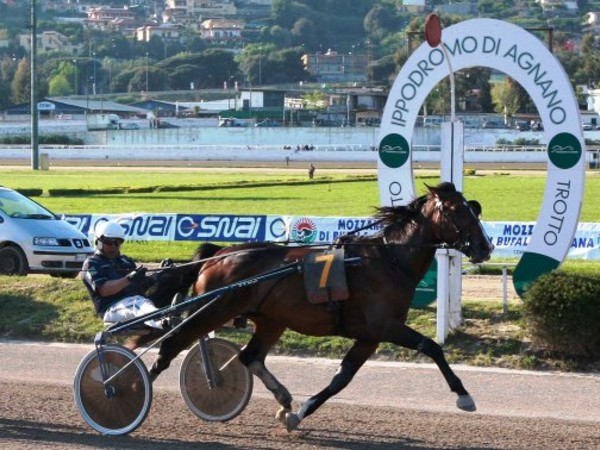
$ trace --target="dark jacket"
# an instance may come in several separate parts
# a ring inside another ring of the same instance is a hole
[[[99,315],[103,315],[108,308],[118,301],[124,298],[136,295],[143,295],[143,289],[142,284],[132,283],[118,293],[111,296],[102,297],[99,293],[99,289],[104,283],[108,281],[122,278],[136,268],[135,262],[129,256],[121,255],[114,260],[107,259],[102,253],[96,251],[93,255],[87,258],[82,267],[83,273],[83,281],[93,301],[96,311]]]

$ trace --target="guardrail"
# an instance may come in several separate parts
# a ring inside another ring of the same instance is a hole
[[[480,266],[490,266],[501,267],[502,273],[502,304],[503,314],[507,314],[508,310],[508,267],[516,267],[517,263],[490,263],[487,262],[476,265],[471,264],[466,268],[463,267],[463,274],[469,273],[471,271],[476,270]]]

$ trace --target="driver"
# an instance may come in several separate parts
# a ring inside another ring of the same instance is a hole
[[[107,221],[97,225],[95,231],[95,253],[87,258],[82,267],[83,281],[93,301],[97,314],[102,317],[106,325],[129,320],[158,310],[152,301],[144,296],[144,282],[147,269],[143,267],[137,267],[135,262],[129,257],[119,252],[125,239],[125,230],[117,221]],[[143,322],[151,328],[162,329],[162,324],[154,319]]]

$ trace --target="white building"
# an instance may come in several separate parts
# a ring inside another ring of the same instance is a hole
[[[76,55],[83,48],[83,44],[71,44],[66,36],[56,31],[45,31],[36,35],[37,41],[37,51],[39,54],[48,53],[54,51],[60,51]],[[29,53],[31,49],[31,34],[21,34],[18,36],[19,40],[19,45],[24,48]]]
[[[215,41],[242,41],[242,36],[241,34],[244,28],[244,22],[239,20],[217,19],[211,19],[202,22],[200,25],[200,30],[201,38],[203,39]]]
[[[147,25],[136,29],[136,40],[138,41],[149,42],[155,35],[164,41],[179,41],[184,31],[183,27],[181,25],[175,24],[164,23],[159,25]]]

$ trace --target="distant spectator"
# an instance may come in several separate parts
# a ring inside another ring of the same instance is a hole
[[[311,163],[308,169],[308,175],[311,180],[314,178],[314,174],[316,169],[314,165]]]

